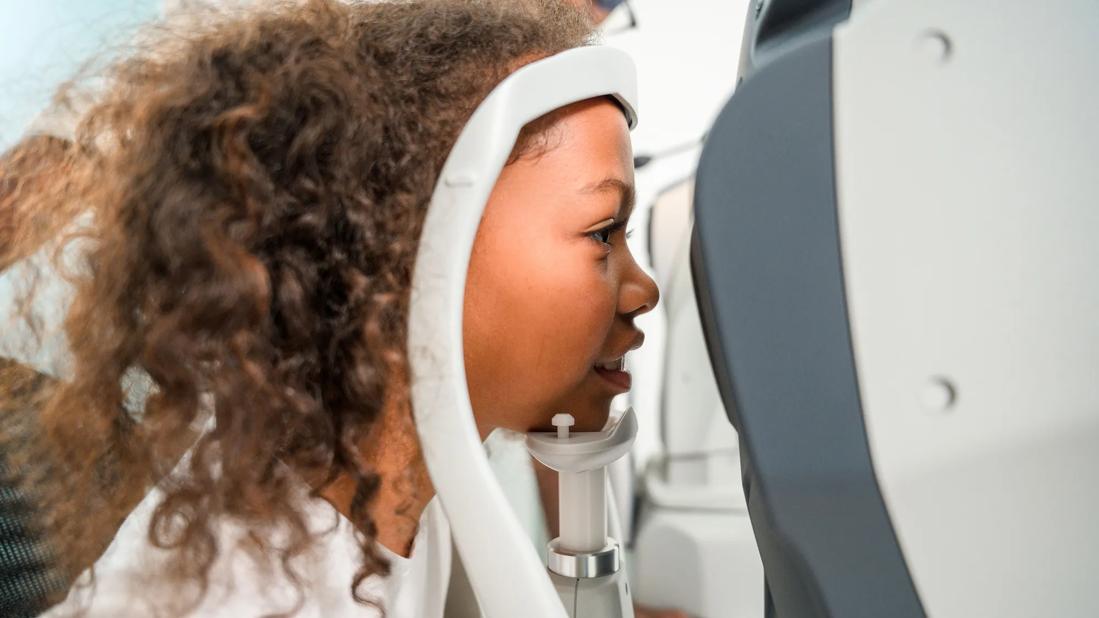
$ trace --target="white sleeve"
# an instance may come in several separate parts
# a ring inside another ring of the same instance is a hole
[[[148,532],[152,513],[164,497],[161,491],[154,489],[126,519],[111,545],[94,566],[94,584],[88,571],[81,576],[65,601],[42,615],[48,618],[59,618],[79,615],[91,618],[145,618],[151,616],[196,616],[216,618],[235,618],[286,613],[298,607],[297,618],[355,617],[360,618],[377,618],[375,609],[354,603],[350,588],[358,562],[358,549],[348,523],[326,503],[310,510],[310,527],[316,531],[329,530],[306,553],[294,558],[292,564],[300,580],[298,587],[289,581],[278,564],[266,565],[256,560],[242,542],[247,536],[247,529],[242,525],[226,522],[217,523],[218,555],[207,577],[208,587],[202,595],[196,582],[176,583],[163,576],[175,556],[171,551],[157,548],[148,542]],[[367,581],[368,595],[387,600],[386,586],[380,581]]]

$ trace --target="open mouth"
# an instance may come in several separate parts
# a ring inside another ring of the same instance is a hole
[[[621,392],[625,392],[629,390],[631,386],[631,375],[625,369],[624,356],[610,361],[602,361],[595,364],[594,371],[617,391]]]

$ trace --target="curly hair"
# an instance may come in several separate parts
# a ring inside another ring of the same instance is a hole
[[[315,491],[345,474],[356,486],[350,517],[359,533],[363,559],[350,591],[363,604],[357,588],[366,577],[389,572],[374,542],[377,529],[367,509],[381,481],[359,452],[384,403],[394,401],[408,414],[406,330],[411,274],[422,221],[443,161],[474,108],[502,78],[526,62],[590,42],[590,23],[567,3],[548,0],[417,1],[351,4],[317,0],[190,20],[187,32],[165,26],[147,33],[139,47],[113,63],[62,162],[45,169],[65,172],[49,191],[8,187],[2,265],[23,256],[84,212],[79,226],[68,225],[64,244],[81,238],[80,264],[64,272],[74,292],[64,325],[72,373],[51,387],[38,408],[34,438],[3,436],[25,471],[48,459],[50,472],[25,475],[45,514],[40,525],[53,544],[59,570],[70,577],[94,561],[127,513],[156,482],[167,494],[152,518],[150,541],[175,551],[175,575],[204,585],[219,548],[212,530],[219,517],[239,518],[256,531],[291,530],[290,542],[256,541],[283,568],[312,542],[295,486],[306,478]],[[145,373],[151,385],[142,410],[127,412],[127,374]],[[18,156],[23,168],[32,169],[37,152],[31,147]],[[168,474],[189,447],[185,474]],[[55,145],[38,158],[57,158]],[[215,420],[200,432],[206,413]]]

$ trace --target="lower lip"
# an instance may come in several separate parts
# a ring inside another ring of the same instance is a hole
[[[596,367],[593,371],[616,389],[623,393],[629,391],[631,387],[631,376],[627,371],[609,370]]]

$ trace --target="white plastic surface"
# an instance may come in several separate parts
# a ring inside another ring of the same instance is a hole
[[[636,417],[632,409],[627,409],[618,416],[610,418],[604,430],[589,432],[574,432],[561,439],[556,432],[532,432],[527,434],[526,443],[530,454],[546,466],[558,471],[579,472],[600,469],[619,459],[629,452],[638,429]]]
[[[504,80],[480,105],[460,135],[443,168],[422,231],[413,282],[409,343],[414,413],[424,457],[438,496],[447,514],[458,549],[483,612],[489,618],[562,617],[566,614],[541,562],[516,519],[490,469],[473,418],[464,371],[462,336],[463,295],[470,253],[484,206],[522,126],[546,113],[573,102],[606,95],[615,96],[627,110],[631,127],[636,124],[636,77],[631,59],[619,51],[596,46],[567,51],[523,67]]]
[[[557,541],[563,550],[579,553],[598,551],[607,544],[607,491],[606,469],[601,467],[595,470],[579,472],[559,472],[559,520],[560,534]]]
[[[574,552],[595,552],[606,546],[608,524],[607,515],[608,489],[606,467],[629,452],[637,432],[636,418],[632,409],[627,409],[620,416],[610,418],[604,430],[593,432],[576,432],[564,436],[550,432],[534,432],[527,435],[527,447],[532,456],[545,465],[559,473],[559,518],[560,532],[559,543],[562,548]]]
[[[684,611],[694,618],[762,618],[764,614],[763,570],[746,509],[725,511],[656,508],[647,511],[629,563],[634,567],[630,575],[634,597],[638,603],[656,607],[674,607]]]
[[[625,570],[621,570],[613,575],[601,578],[581,579],[564,577],[551,572],[552,580],[565,604],[569,618],[634,618],[633,605]]]
[[[844,272],[860,391],[876,473],[904,555],[928,616],[943,617],[1099,616],[1099,532],[1099,179],[1099,4],[1093,0],[1026,1],[1018,0],[874,0],[836,31],[834,41],[835,153]]]

